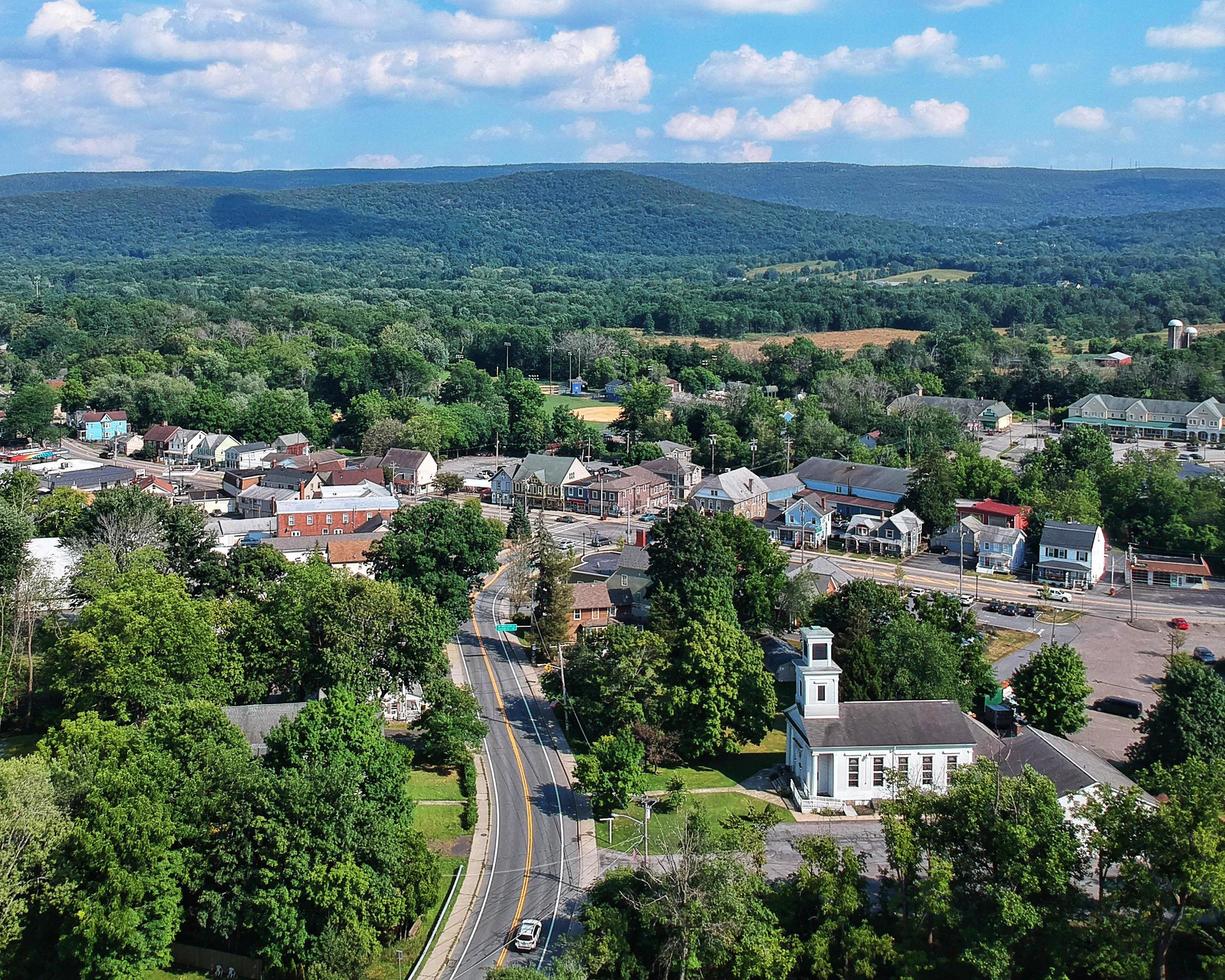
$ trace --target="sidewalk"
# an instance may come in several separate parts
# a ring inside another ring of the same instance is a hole
[[[444,927],[418,976],[420,980],[439,980],[445,974],[482,889],[482,883],[486,877],[487,856],[490,844],[490,824],[491,812],[485,770],[485,758],[478,752],[473,759],[476,781],[477,824],[473,830],[472,843],[464,875]],[[451,663],[452,679],[459,685],[464,684],[462,658],[457,644],[452,642],[448,644],[448,657]]]

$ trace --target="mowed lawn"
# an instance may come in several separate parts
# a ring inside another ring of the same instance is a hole
[[[456,839],[470,832],[463,830],[460,820],[462,804],[457,803],[436,804],[419,804],[413,808],[413,823],[415,828],[421,831],[429,843],[449,847]]]
[[[719,757],[702,764],[661,768],[656,772],[648,774],[646,786],[647,790],[666,790],[673,778],[680,777],[688,790],[733,787],[764,769],[780,764],[784,761],[786,744],[781,713],[776,719],[774,727],[760,742],[744,747],[740,752]]]
[[[688,814],[695,811],[703,815],[712,829],[718,834],[723,821],[731,817],[741,817],[767,806],[779,823],[792,823],[795,819],[788,810],[737,792],[701,793],[690,798],[676,810],[665,812],[654,810],[649,823],[651,855],[671,853]],[[614,818],[610,844],[608,820],[597,821],[597,843],[599,847],[629,853],[644,850],[643,829],[639,822],[643,817],[643,808],[635,805],[623,812],[636,819]]]
[[[551,415],[558,406],[564,407],[580,418],[599,429],[603,429],[620,415],[620,407],[617,403],[588,397],[575,397],[563,395],[546,395],[545,400],[545,409]]]
[[[463,802],[463,797],[459,784],[458,775],[454,770],[431,767],[413,768],[409,781],[409,795],[415,800],[437,800]]]

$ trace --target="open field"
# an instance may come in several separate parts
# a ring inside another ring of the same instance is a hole
[[[761,348],[769,343],[785,345],[796,339],[803,337],[821,349],[840,350],[852,355],[866,345],[886,346],[896,340],[916,341],[923,333],[919,331],[889,328],[872,328],[857,330],[797,333],[793,334],[750,334],[741,339],[735,340],[687,335],[672,335],[647,338],[639,331],[632,331],[639,339],[664,344],[675,342],[688,345],[695,343],[707,349],[715,349],[726,344],[734,357],[747,361],[758,361],[762,359]]]
[[[545,395],[545,409],[550,414],[560,405],[584,421],[602,428],[616,419],[620,414],[620,408],[618,404],[588,397],[575,397],[564,395]]]
[[[882,284],[922,284],[927,280],[937,283],[966,281],[972,278],[976,273],[966,270],[933,268],[908,272],[871,281]]]
[[[806,267],[818,273],[827,272],[837,268],[837,263],[827,260],[816,260],[785,263],[777,263],[772,265],[752,268],[746,271],[745,276],[748,279],[758,278],[767,272],[773,270],[781,274],[790,274],[797,273]]]
[[[421,767],[413,770],[409,779],[409,795],[415,800],[463,802],[463,797],[459,784],[458,775],[454,770],[431,767]]]

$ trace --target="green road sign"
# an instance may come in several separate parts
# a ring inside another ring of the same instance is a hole
[[[514,623],[500,623],[495,626],[495,631],[501,633],[513,633],[518,631],[518,625]]]

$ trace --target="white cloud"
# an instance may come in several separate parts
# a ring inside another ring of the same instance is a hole
[[[1187,105],[1186,99],[1179,96],[1171,97],[1140,97],[1132,100],[1131,106],[1133,111],[1142,118],[1150,120],[1163,121],[1175,121],[1182,118]]]
[[[494,16],[510,18],[540,18],[555,17],[568,11],[571,5],[569,0],[478,0],[466,4]]]
[[[719,154],[719,161],[724,162],[764,163],[771,161],[773,154],[773,148],[767,144],[751,141],[744,141],[732,146],[723,148]]]
[[[610,27],[601,26],[577,31],[558,31],[545,40],[527,38],[498,43],[456,43],[425,52],[425,60],[444,71],[449,80],[472,87],[516,87],[542,79],[571,77],[602,64],[614,56],[618,47],[617,33]]]
[[[614,142],[598,144],[588,147],[583,156],[584,162],[595,163],[615,163],[643,159],[641,152],[627,142]]]
[[[651,139],[654,135],[654,131],[648,127],[637,127],[634,131],[635,138],[642,140]]]
[[[584,141],[589,141],[595,138],[600,132],[599,123],[594,119],[587,117],[581,117],[561,126],[561,132],[568,137]]]
[[[1196,106],[1200,111],[1217,116],[1225,116],[1225,92],[1219,92],[1208,95],[1206,95],[1196,100]]]
[[[375,153],[357,155],[346,163],[345,167],[364,169],[396,169],[410,165],[395,155],[386,153],[381,154]]]
[[[1146,34],[1146,41],[1149,46],[1155,47],[1193,49],[1206,49],[1225,47],[1225,0],[1202,0],[1190,20],[1184,23],[1170,26],[1149,28]]]
[[[549,93],[543,101],[547,107],[578,112],[596,112],[619,111],[642,112],[648,108],[643,102],[651,93],[652,73],[643,55],[636,55],[630,59],[599,67],[593,72]]]
[[[286,127],[278,127],[280,128],[262,129],[258,129],[251,134],[251,139],[260,142],[288,142],[293,140],[296,134],[293,129]]]
[[[982,156],[974,156],[967,158],[962,162],[962,166],[980,168],[1002,168],[1011,166],[1011,160],[1009,156],[1005,155],[984,155]]]
[[[1029,66],[1028,72],[1031,78],[1037,81],[1045,81],[1049,79],[1053,73],[1054,69],[1049,63],[1034,63]]]
[[[86,166],[92,170],[143,170],[149,167],[149,161],[137,153],[139,137],[131,133],[117,133],[103,136],[66,136],[56,139],[53,145],[56,152],[69,156],[88,158]]]
[[[735,108],[722,108],[707,116],[693,110],[675,115],[666,122],[663,130],[671,138],[684,141],[707,142],[719,142],[730,137],[737,124],[739,114]]]
[[[533,127],[528,122],[519,121],[506,124],[498,124],[473,130],[467,138],[473,141],[497,141],[509,139],[522,139],[531,137],[534,133]]]
[[[1090,132],[1106,130],[1110,124],[1104,109],[1097,107],[1078,105],[1062,112],[1055,117],[1054,122],[1057,126]]]
[[[959,12],[970,9],[976,9],[994,5],[1000,0],[929,0],[927,6],[931,9],[943,12]]]
[[[1111,70],[1110,79],[1113,84],[1121,86],[1136,84],[1167,84],[1187,81],[1198,77],[1199,71],[1187,62],[1159,62],[1128,67],[1115,67]]]
[[[821,0],[692,0],[694,5],[712,12],[727,14],[776,14],[791,15],[809,12],[821,5]]]
[[[792,91],[808,88],[820,77],[833,74],[870,75],[916,67],[925,67],[940,74],[961,76],[1003,67],[1003,58],[993,55],[967,57],[957,53],[958,37],[930,27],[917,34],[899,36],[886,47],[853,49],[843,45],[818,57],[810,57],[794,51],[786,51],[772,59],[746,44],[733,51],[714,51],[696,70],[695,79],[707,88],[750,93],[766,88]]]
[[[27,29],[27,37],[34,39],[57,38],[73,38],[94,26],[97,20],[95,13],[82,5],[76,0],[51,0],[39,8]]]
[[[908,114],[871,96],[857,96],[845,102],[835,99],[822,99],[807,93],[767,117],[754,108],[741,116],[734,107],[722,108],[708,115],[693,111],[677,114],[665,124],[665,134],[674,139],[696,142],[722,142],[735,135],[757,140],[782,141],[809,138],[834,129],[871,139],[897,139],[922,136],[943,137],[962,135],[969,118],[969,111],[961,102],[943,103],[936,100],[922,100],[912,103]]]

